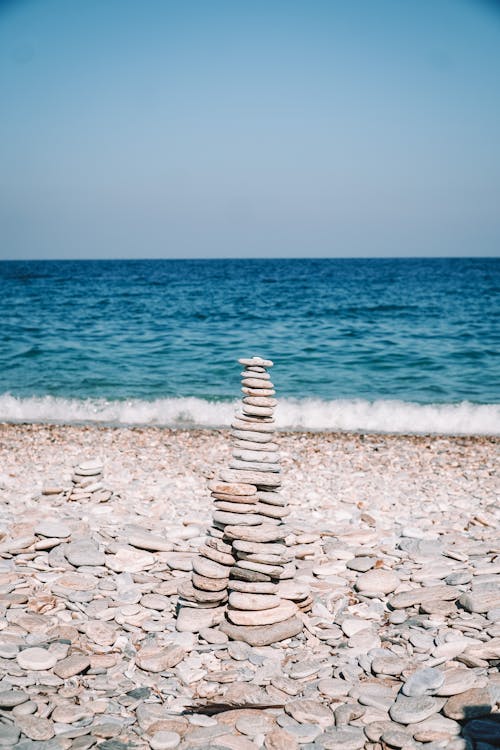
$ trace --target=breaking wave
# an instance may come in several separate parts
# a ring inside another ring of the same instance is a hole
[[[356,431],[378,433],[465,435],[500,435],[500,404],[477,405],[466,401],[455,404],[420,404],[395,400],[361,400],[280,399],[276,415],[278,428],[283,430],[340,431]],[[199,398],[166,398],[149,401],[137,399],[114,401],[102,399],[71,399],[49,396],[20,398],[4,393],[0,398],[0,421],[12,423],[34,423],[125,425],[143,425],[177,427],[228,427],[238,402],[204,400]]]

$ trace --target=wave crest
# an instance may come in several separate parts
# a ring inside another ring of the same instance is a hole
[[[281,399],[277,411],[277,427],[282,430],[341,431],[356,431],[378,433],[465,435],[500,435],[500,404],[475,405],[469,402],[454,404],[432,404],[426,405],[395,400],[379,400],[371,402],[366,400]],[[116,425],[143,425],[177,427],[228,427],[238,402],[216,402],[193,397],[183,398],[167,398],[150,401],[135,399],[123,401],[110,401],[103,399],[70,399],[50,396],[20,398],[4,393],[0,398],[0,420],[5,422],[52,423],[66,424],[85,423]]]

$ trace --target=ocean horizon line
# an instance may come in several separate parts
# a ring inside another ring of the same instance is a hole
[[[41,262],[45,263],[58,262],[130,262],[139,261],[143,262],[160,261],[253,261],[331,261],[382,261],[387,260],[400,261],[410,261],[475,260],[479,261],[486,260],[500,260],[500,254],[495,255],[445,255],[439,256],[431,255],[387,255],[323,256],[319,255],[297,256],[209,256],[191,256],[187,257],[173,256],[149,257],[80,257],[56,257],[4,258],[0,258],[0,263]]]

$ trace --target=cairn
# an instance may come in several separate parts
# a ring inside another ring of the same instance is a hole
[[[112,491],[106,488],[103,482],[103,466],[101,462],[97,460],[90,460],[81,463],[75,466],[72,481],[73,486],[70,490],[68,500],[73,501],[81,501],[108,502],[112,495]]]
[[[180,589],[181,599],[177,626],[180,630],[206,627],[216,623],[232,639],[245,641],[253,645],[266,645],[296,635],[302,628],[302,621],[297,616],[300,607],[292,599],[303,600],[307,595],[299,588],[285,585],[281,596],[280,585],[291,582],[296,572],[293,556],[284,541],[288,533],[284,520],[289,512],[285,501],[279,494],[281,483],[278,447],[274,440],[275,391],[268,372],[273,363],[258,357],[238,360],[245,370],[241,373],[243,397],[241,407],[232,424],[233,458],[228,468],[220,471],[217,479],[209,483],[214,505],[213,524],[194,564],[191,582]],[[182,609],[186,605],[198,609],[197,616]],[[208,612],[208,608],[218,608],[216,612]]]
[[[78,502],[105,503],[114,497],[111,489],[107,488],[103,482],[103,467],[102,462],[96,459],[92,459],[80,463],[74,466],[70,487],[58,486],[48,486],[42,489],[42,495],[60,496],[61,500],[67,501]]]

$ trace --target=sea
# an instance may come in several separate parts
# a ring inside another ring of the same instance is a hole
[[[500,435],[500,259],[271,259],[0,261],[0,422],[82,423],[184,427],[228,427],[240,392],[240,357],[258,355],[274,360],[272,375],[278,397],[277,427],[289,430],[342,431],[468,435]]]

